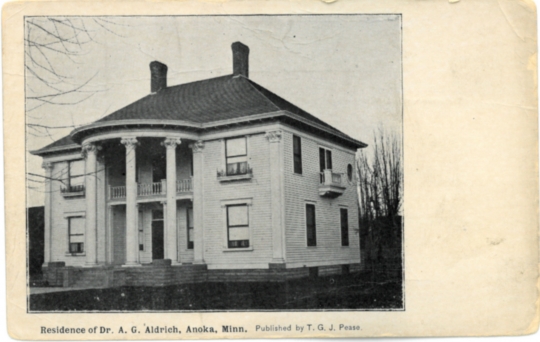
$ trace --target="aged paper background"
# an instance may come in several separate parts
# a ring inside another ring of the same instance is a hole
[[[22,339],[112,339],[98,335],[72,336],[38,334],[40,325],[46,324],[89,327],[103,325],[124,326],[150,324],[209,325],[242,324],[252,331],[247,334],[219,336],[233,338],[300,337],[508,335],[531,333],[538,328],[538,199],[537,160],[538,150],[536,80],[536,11],[533,3],[526,1],[491,1],[473,0],[451,4],[445,1],[394,1],[385,3],[340,1],[330,4],[315,1],[138,3],[14,3],[3,8],[5,161],[8,326],[11,337]],[[222,313],[188,314],[26,314],[25,234],[24,230],[25,204],[20,194],[25,192],[24,172],[23,21],[23,15],[102,14],[138,14],[349,13],[403,13],[404,144],[405,148],[405,312]],[[362,331],[335,335],[316,333],[299,335],[255,334],[251,328],[258,324],[314,324],[323,323],[360,323]],[[148,336],[126,334],[121,338],[148,339]],[[153,338],[178,338],[170,335],[154,335]],[[207,335],[192,336],[188,338],[215,338]]]

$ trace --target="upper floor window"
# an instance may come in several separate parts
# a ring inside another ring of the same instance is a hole
[[[247,150],[246,137],[242,137],[238,138],[226,139],[226,176],[247,174],[249,170],[248,171],[247,154]]]
[[[348,216],[348,210],[344,208],[340,208],[341,231],[341,245],[344,246],[349,246],[349,237]]]
[[[193,213],[193,208],[187,208],[187,249],[193,249],[194,247],[194,234]]]
[[[294,173],[301,174],[302,174],[302,163],[301,138],[298,136],[293,135],[293,157],[294,169]]]
[[[353,177],[353,168],[351,164],[348,164],[347,169],[347,176],[349,181],[352,181]]]
[[[68,177],[67,192],[76,192],[84,190],[84,180],[85,182],[84,171],[85,165],[84,160],[73,160],[68,162]]]
[[[324,181],[324,177],[323,173],[325,169],[331,170],[332,168],[332,151],[321,147],[319,149],[319,158],[320,170],[321,174],[320,175],[320,180],[322,184]]]
[[[84,238],[85,228],[85,219],[82,217],[68,217],[68,243],[69,253],[75,254],[84,252],[84,244],[85,236]]]
[[[236,205],[226,205],[227,217],[227,240],[228,248],[246,248],[250,246],[249,235],[249,221],[248,204],[240,204]]]
[[[316,226],[315,209],[315,205],[311,204],[306,204],[306,224],[307,242],[307,246],[315,246],[317,245],[316,238]]]
[[[322,172],[326,169],[332,170],[332,151],[321,147],[319,149],[320,172]]]

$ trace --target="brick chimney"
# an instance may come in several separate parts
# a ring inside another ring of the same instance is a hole
[[[168,67],[164,64],[158,61],[154,61],[150,63],[151,79],[151,93],[156,93],[161,90],[167,88],[167,73]]]
[[[242,75],[248,78],[248,73],[249,67],[248,69],[249,55],[249,47],[245,45],[240,42],[234,42],[231,47],[232,47],[233,57],[233,75],[235,76]]]

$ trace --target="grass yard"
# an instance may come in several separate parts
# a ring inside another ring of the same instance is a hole
[[[224,311],[233,310],[308,310],[395,309],[403,309],[403,298],[401,277],[388,277],[380,273],[376,278],[370,273],[357,274],[295,280],[287,283],[249,283],[245,282],[188,284],[163,287],[124,287],[60,292],[31,295],[29,301],[30,311],[170,311],[189,311],[212,310]]]

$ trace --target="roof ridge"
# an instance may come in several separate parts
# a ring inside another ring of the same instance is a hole
[[[295,109],[300,111],[304,113],[309,117],[311,117],[307,119],[311,120],[313,119],[320,124],[335,131],[348,136],[348,135],[342,132],[336,128],[312,114],[299,107],[282,97],[251,80],[247,79],[254,89],[261,93],[263,97],[269,101],[280,110],[285,110],[290,112],[290,109],[284,108],[281,107],[265,95],[256,87],[259,87],[273,96],[291,106]],[[295,114],[299,115],[298,113],[294,113]]]
[[[222,78],[226,78],[228,77],[232,78],[233,74],[228,74],[226,75],[218,76],[210,78],[199,80],[193,81],[191,82],[178,84],[166,87],[161,90],[167,90],[173,88],[175,88],[188,85],[192,85],[197,83],[201,83],[206,81],[210,81]]]
[[[239,75],[239,78],[241,78],[245,79],[251,88],[253,89],[264,98],[265,101],[270,104],[278,110],[282,110],[279,106],[272,101],[259,90],[255,85],[259,86],[260,87],[257,83],[248,78],[243,75]]]

